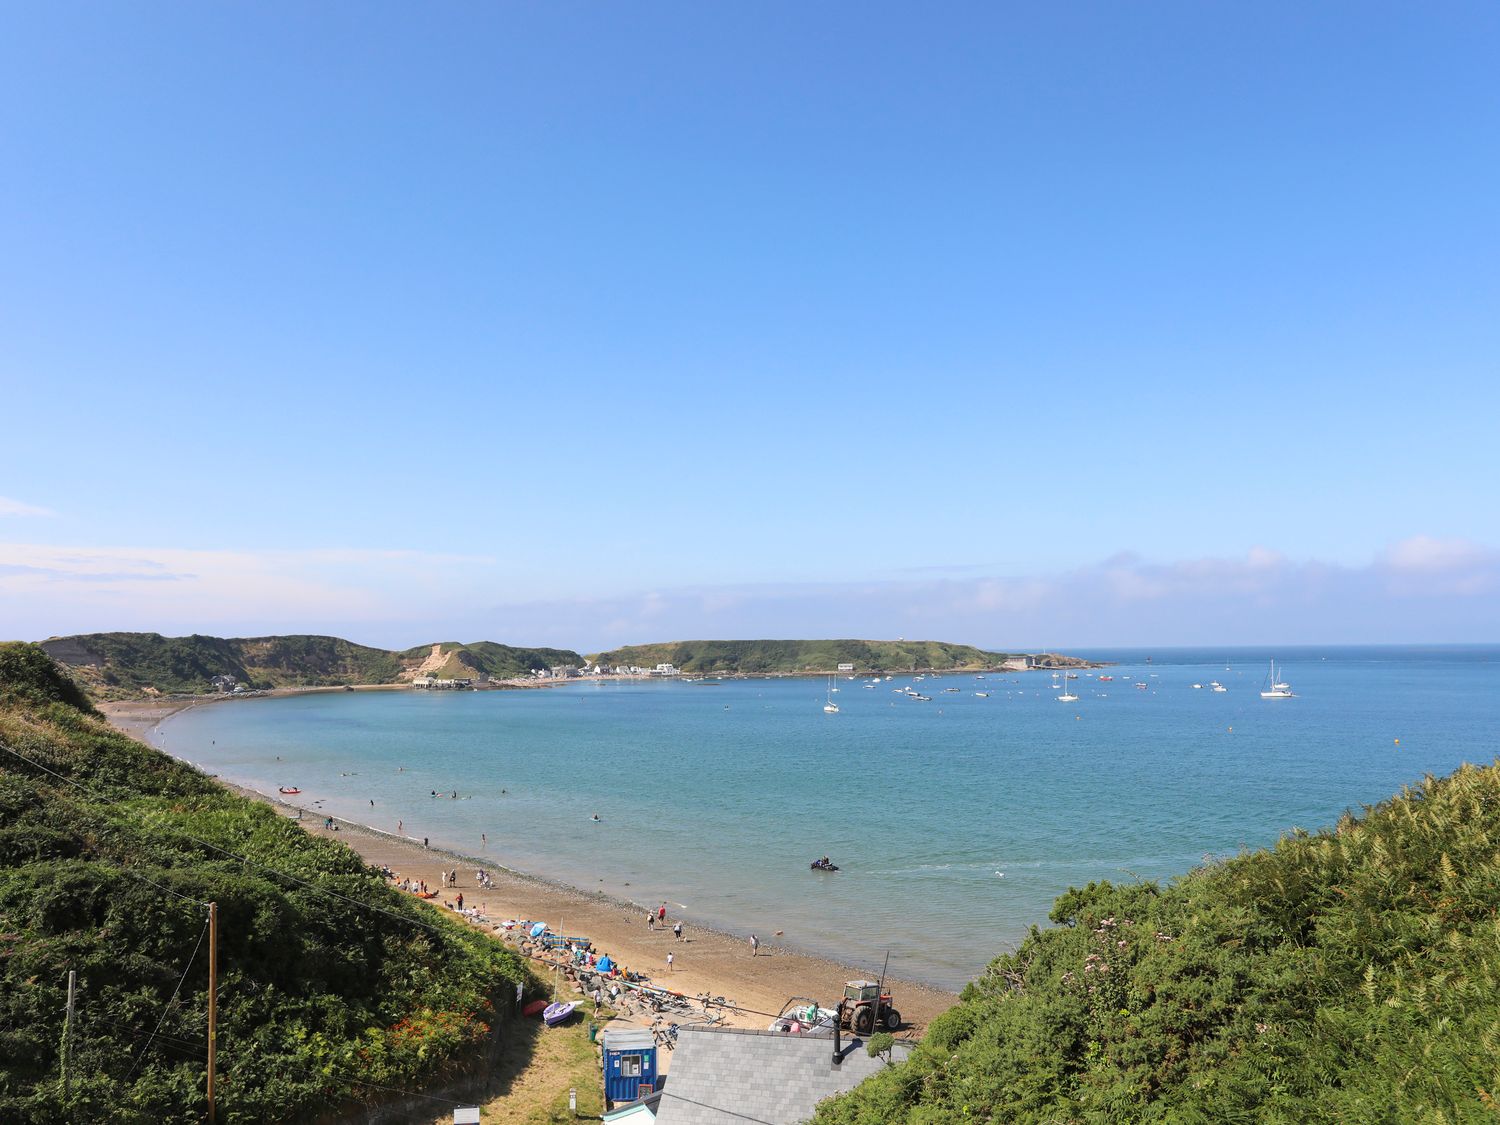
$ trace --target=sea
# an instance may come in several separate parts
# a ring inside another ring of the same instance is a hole
[[[544,690],[334,693],[232,702],[181,711],[153,732],[156,744],[220,777],[269,793],[295,786],[306,806],[524,872],[650,907],[666,900],[675,916],[731,933],[783,934],[776,942],[876,971],[889,953],[892,975],[956,989],[1047,920],[1054,899],[1068,888],[1101,879],[1171,881],[1201,864],[1267,846],[1293,827],[1316,830],[1463,763],[1490,764],[1500,752],[1500,646],[1380,647],[1079,651],[1073,654],[1109,664],[1065,681],[1046,672],[762,679],[571,682]],[[1272,658],[1294,697],[1261,699]],[[824,854],[841,869],[833,874],[809,869]]]

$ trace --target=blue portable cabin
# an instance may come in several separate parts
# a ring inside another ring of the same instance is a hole
[[[654,1091],[657,1085],[657,1046],[653,1034],[647,1029],[636,1027],[607,1028],[600,1037],[606,1106],[633,1101]]]

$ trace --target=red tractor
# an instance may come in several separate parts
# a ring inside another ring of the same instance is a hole
[[[900,1013],[892,1006],[892,994],[883,992],[879,983],[864,980],[846,981],[845,993],[840,1005],[840,1023],[859,1035],[866,1035],[878,1028],[894,1032],[901,1026]]]

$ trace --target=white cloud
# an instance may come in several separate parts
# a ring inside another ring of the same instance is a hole
[[[403,604],[428,608],[438,593],[461,589],[472,596],[474,588],[466,576],[484,571],[494,560],[482,557],[412,551],[335,549],[248,551],[0,544],[0,618],[7,634],[42,636],[63,632],[127,629],[166,631],[320,631],[399,616]]]
[[[12,516],[23,517],[27,516],[38,517],[53,517],[55,513],[47,509],[6,497],[0,495],[0,517]]]
[[[0,544],[0,631],[16,637],[127,628],[240,635],[274,632],[328,632],[401,648],[440,636],[596,649],[649,641],[714,637],[847,637],[935,639],[1014,649],[1128,645],[1489,641],[1500,639],[1500,553],[1474,543],[1418,536],[1400,541],[1362,567],[1296,559],[1262,546],[1238,556],[1153,561],[1125,552],[1066,572],[962,576],[937,572],[885,581],[751,584],[646,589],[633,594],[542,599],[504,573],[494,558],[414,551],[337,549],[270,551],[98,548]]]
[[[1497,561],[1497,554],[1471,541],[1458,538],[1441,539],[1423,535],[1418,535],[1396,542],[1381,556],[1380,563],[1391,571],[1413,573],[1441,573],[1493,564]]]
[[[839,636],[940,639],[1003,648],[1053,648],[1126,645],[1494,641],[1500,633],[1500,554],[1475,548],[1418,554],[1407,540],[1363,566],[1340,566],[1315,560],[1299,561],[1264,546],[1241,555],[1152,562],[1128,552],[1065,573],[947,577],[856,583],[743,585],[731,587],[659,589],[645,595],[510,604],[481,614],[475,624],[488,623],[560,645],[606,647],[650,641],[714,637],[739,638]],[[1453,567],[1442,573],[1395,573],[1389,559],[1435,558]]]

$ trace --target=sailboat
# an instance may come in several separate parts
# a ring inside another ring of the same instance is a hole
[[[1069,678],[1076,678],[1076,676],[1069,677],[1065,672],[1062,687],[1062,693],[1055,697],[1058,702],[1072,702],[1077,701],[1079,697],[1071,691],[1071,689],[1067,682]]]
[[[832,701],[831,696],[832,692],[837,689],[833,687],[833,677],[830,675],[829,684],[829,689],[826,698],[826,702],[823,708],[825,713],[834,714],[840,713],[840,709],[838,705]]]
[[[1261,699],[1280,699],[1294,697],[1289,684],[1277,679],[1274,658],[1271,662],[1268,683],[1268,689],[1260,692]]]

